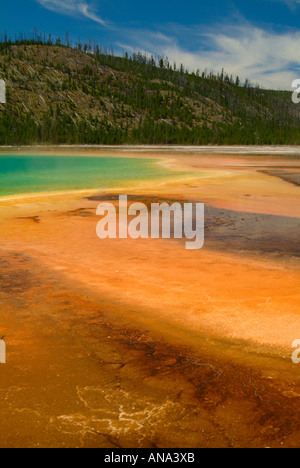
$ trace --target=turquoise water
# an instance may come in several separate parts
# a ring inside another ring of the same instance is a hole
[[[89,189],[101,189],[126,186],[132,183],[154,179],[160,179],[171,175],[171,172],[156,164],[156,160],[147,159],[125,158],[66,156],[24,156],[13,155],[9,156],[0,156],[0,196],[53,191]]]

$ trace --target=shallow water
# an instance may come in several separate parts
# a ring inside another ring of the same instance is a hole
[[[116,158],[104,157],[100,158],[76,156],[28,156],[13,155],[9,156],[0,156],[0,196],[28,193],[33,193],[53,191],[109,188],[125,186],[130,182],[134,184],[143,180],[161,179],[167,177],[171,172],[157,164],[157,160],[151,159],[144,160],[135,158]]]
[[[299,300],[299,187],[259,172],[266,169],[295,174],[297,164],[271,158],[195,157],[179,157],[183,171],[194,171],[195,179],[178,181],[162,186],[143,183],[152,173],[174,176],[151,161],[83,158],[82,165],[70,163],[73,158],[56,158],[61,167],[39,167],[46,159],[32,159],[32,166],[22,167],[24,160],[18,161],[19,178],[28,176],[45,191],[60,183],[63,189],[80,187],[107,187],[113,177],[119,186],[135,180],[139,189],[126,190],[130,202],[139,201],[144,203],[202,201],[206,204],[206,245],[200,252],[186,252],[180,241],[118,239],[100,241],[95,234],[97,204],[102,201],[118,201],[117,191],[109,190],[85,198],[73,197],[33,198],[22,203],[12,200],[0,207],[0,296],[1,314],[0,333],[7,345],[7,365],[1,368],[0,408],[1,412],[0,447],[103,447],[107,448],[154,447],[299,447],[299,368],[291,360],[291,344],[300,329]],[[0,170],[0,180],[8,184],[16,174]],[[216,176],[208,177],[215,169]]]

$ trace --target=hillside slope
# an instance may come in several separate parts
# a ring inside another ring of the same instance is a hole
[[[0,145],[37,143],[100,144],[142,143],[153,144],[300,144],[300,108],[291,102],[291,93],[265,90],[245,85],[223,73],[217,76],[200,72],[196,74],[188,74],[182,67],[178,70],[165,59],[156,64],[153,59],[147,59],[140,54],[122,58],[102,53],[99,48],[90,52],[59,45],[37,43],[26,41],[18,43],[0,43],[0,77],[7,81],[7,105],[0,104]]]

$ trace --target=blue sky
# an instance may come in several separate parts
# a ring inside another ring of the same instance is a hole
[[[203,69],[218,71],[224,67],[228,72],[246,78],[265,87],[289,89],[293,80],[300,77],[300,0],[172,0],[32,0],[1,0],[0,31],[5,31],[13,37],[20,32],[30,34],[34,28],[53,36],[65,36],[66,30],[73,42],[92,39],[108,47],[112,46],[116,52],[141,50],[151,54],[166,56],[177,64],[184,63],[190,70]]]

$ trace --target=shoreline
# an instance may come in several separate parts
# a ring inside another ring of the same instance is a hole
[[[53,149],[58,149],[73,150],[77,148],[81,150],[112,151],[114,152],[118,151],[126,153],[129,152],[149,152],[154,154],[163,152],[169,154],[179,154],[177,153],[186,154],[251,154],[255,155],[280,154],[286,154],[291,155],[298,154],[300,158],[300,146],[290,146],[286,145],[278,146],[270,146],[266,145],[260,146],[238,146],[198,146],[160,145],[79,145],[25,145],[23,146],[0,146],[0,151],[10,151],[43,150],[47,151]]]
[[[0,195],[0,204],[7,202],[22,201],[50,197],[73,197],[77,198],[99,193],[103,193],[108,191],[113,192],[118,192],[123,193],[126,188],[123,184],[122,186],[99,188],[95,187],[95,188],[72,189],[54,190],[38,192],[26,192],[18,194]],[[157,157],[153,157],[153,165],[157,165],[167,170],[169,174],[165,174],[163,177],[148,179],[130,180],[126,181],[126,187],[129,183],[131,190],[137,190],[142,187],[146,190],[154,186],[158,188],[163,185],[169,180],[175,183],[189,182],[193,180],[193,176],[185,174],[180,167],[175,165],[173,159],[167,158],[164,156],[159,156]],[[82,154],[64,153],[60,151],[54,154],[51,152],[54,157],[61,156],[80,157],[82,156],[100,158],[108,156],[102,153]],[[38,157],[48,156],[50,150],[36,155]],[[109,156],[114,158],[125,157],[124,154],[115,154]],[[133,159],[144,159],[140,156],[133,155]],[[0,152],[0,156],[9,156],[10,154]],[[30,154],[30,156],[35,156],[35,154]],[[27,154],[19,154],[26,156]]]
[[[154,153],[144,152],[145,147],[148,151],[150,147],[143,146],[142,153],[132,153],[133,147],[126,147],[125,152],[116,152],[115,148],[121,147],[109,147],[109,157],[114,158],[131,158],[138,159],[149,158],[153,159],[153,164],[157,164],[168,171],[169,175],[161,178],[141,181],[133,181],[128,186],[131,192],[150,194],[157,189],[176,190],[176,186],[181,187],[185,185],[192,199],[199,199],[199,194],[194,193],[193,187],[201,189],[201,184],[205,187],[210,184],[214,187],[209,196],[204,196],[203,201],[218,208],[237,209],[230,203],[226,202],[226,195],[221,191],[220,196],[216,198],[217,178],[222,177],[226,190],[230,190],[229,181],[241,177],[245,178],[245,184],[247,180],[247,173],[256,175],[257,179],[264,177],[268,184],[271,177],[267,172],[278,168],[282,169],[291,167],[291,160],[287,158],[295,153],[270,153],[267,157],[262,154],[246,153],[224,154],[222,149],[218,147],[218,154],[188,153],[184,154],[180,151],[185,147],[179,147],[179,153],[160,153],[161,147],[155,147]],[[50,197],[54,199],[55,197],[75,199],[81,196],[107,192],[122,193],[128,189],[122,185],[121,187],[70,189],[7,195],[0,196],[0,204],[14,202],[46,198]],[[57,156],[82,156],[99,158],[108,156],[104,151],[102,146],[71,146],[63,145],[54,147],[30,147],[34,152],[29,154],[24,148],[19,154],[41,157],[50,155]],[[297,206],[278,209],[275,204],[268,209],[264,208],[265,203],[250,203],[254,207],[248,207],[247,212],[267,214],[284,214],[285,209],[288,216],[294,215],[300,217]],[[281,178],[282,190],[293,192],[293,188],[283,188],[290,183]],[[294,168],[300,169],[300,158],[292,159]],[[268,194],[263,196],[262,202],[267,201]],[[248,200],[243,199],[243,203],[250,204]],[[6,156],[10,154],[6,152],[1,155]],[[200,152],[202,147],[198,147]]]

